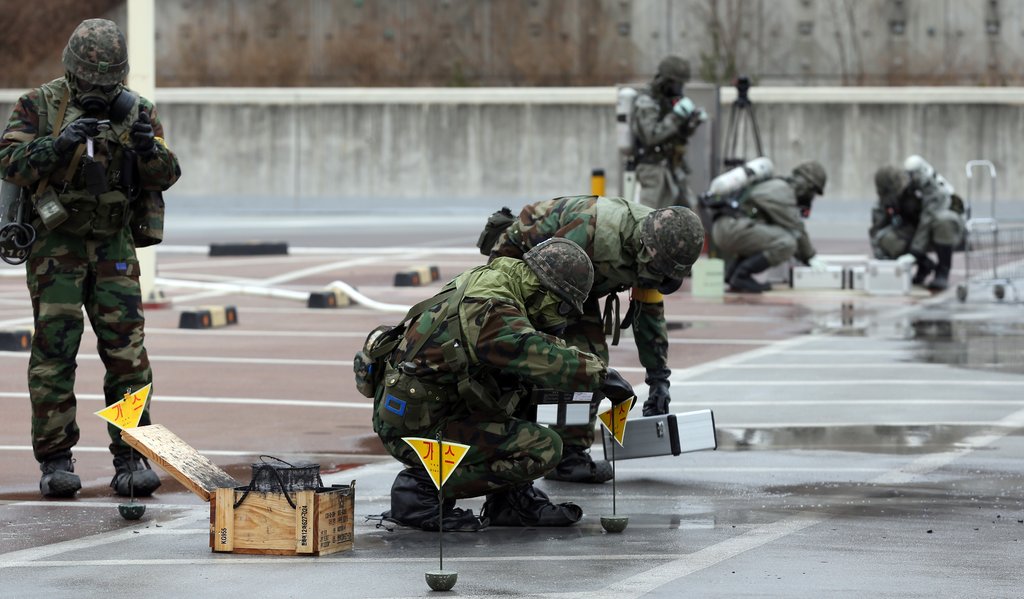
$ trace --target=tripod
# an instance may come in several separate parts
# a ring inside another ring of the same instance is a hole
[[[752,132],[756,151],[755,157],[765,156],[764,153],[753,103],[748,95],[751,84],[748,76],[740,76],[736,82],[737,98],[732,104],[726,138],[726,145],[723,157],[723,163],[726,169],[742,165],[748,160],[744,157],[747,147],[745,143],[748,135],[744,135],[748,129]],[[744,142],[741,148],[742,152],[737,152],[740,140]]]

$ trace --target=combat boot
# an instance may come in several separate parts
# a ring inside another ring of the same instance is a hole
[[[81,482],[79,476],[75,475],[73,463],[70,453],[63,456],[48,459],[40,463],[40,468],[43,473],[40,480],[40,490],[43,497],[60,498],[71,498],[81,489]]]
[[[545,493],[537,488],[531,482],[511,487],[488,495],[483,506],[482,513],[493,526],[569,526],[579,521],[583,513],[580,507],[572,503],[553,504]]]
[[[929,275],[931,275],[935,268],[935,266],[931,259],[927,257],[927,255],[920,253],[912,253],[915,259],[917,267],[911,283],[915,286],[924,286]]]
[[[424,468],[406,468],[396,476],[391,492],[391,509],[381,514],[382,519],[403,526],[430,531],[437,531],[439,526],[438,499],[438,491]],[[449,498],[444,500],[443,513],[443,521],[444,531],[459,532],[474,532],[487,527],[487,519],[477,518],[470,509],[455,508],[455,500]]]
[[[771,266],[763,252],[743,259],[737,265],[728,281],[731,291],[743,293],[760,293],[771,289],[770,285],[764,285],[753,279],[752,275],[762,272]]]
[[[563,448],[562,459],[554,469],[545,474],[544,478],[557,481],[587,483],[603,483],[611,479],[613,475],[611,464],[604,460],[595,461],[584,448],[576,446],[568,446]]]
[[[158,475],[151,468],[147,460],[143,457],[137,457],[131,454],[118,454],[114,456],[113,462],[115,469],[115,474],[110,484],[117,494],[124,497],[136,496],[141,497],[150,496],[161,484]]]
[[[949,245],[934,245],[937,258],[937,263],[934,276],[927,286],[928,289],[934,292],[940,292],[948,289],[948,279],[952,264],[953,250],[953,246]]]

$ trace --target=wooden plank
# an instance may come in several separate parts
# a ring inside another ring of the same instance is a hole
[[[174,478],[205,501],[210,501],[211,496],[219,488],[233,488],[241,484],[162,425],[157,424],[148,426],[122,430],[121,435],[123,440],[165,470]]]
[[[230,552],[234,550],[234,488],[221,488],[216,490],[214,501],[215,516],[213,522],[211,544],[213,551],[218,552]]]
[[[277,550],[295,553],[296,545],[295,525],[296,521],[295,509],[290,505],[283,493],[251,491],[234,511],[234,545],[236,549],[240,548],[262,550]],[[241,498],[243,491],[235,491],[236,499]]]
[[[317,508],[318,516],[317,530],[318,534],[318,556],[352,549],[353,545],[354,515],[354,480],[349,493],[342,489],[317,494],[318,504]]]
[[[316,508],[317,502],[315,489],[295,492],[296,509],[295,514],[295,546],[297,554],[313,554],[316,549],[316,515]]]

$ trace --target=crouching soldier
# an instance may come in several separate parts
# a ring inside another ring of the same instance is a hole
[[[565,328],[568,316],[580,313],[594,278],[593,264],[581,248],[568,240],[554,239],[527,252],[523,260],[503,258],[465,272],[446,285],[439,294],[413,307],[400,325],[367,341],[365,357],[384,368],[375,391],[374,428],[390,454],[407,466],[393,481],[390,510],[383,519],[426,530],[477,530],[489,524],[501,526],[568,526],[580,520],[583,511],[573,503],[555,504],[532,484],[560,461],[563,444],[558,434],[525,418],[532,386],[570,391],[600,391],[617,402],[633,397],[631,386],[594,355],[566,345],[556,336]],[[411,436],[433,438],[439,433],[445,440],[470,445],[468,453],[444,485],[443,525],[439,520],[438,494],[414,450],[401,439]],[[454,505],[457,499],[487,495],[480,518]],[[357,353],[357,376],[361,359]]]
[[[620,328],[632,326],[640,361],[645,368],[649,393],[643,408],[644,416],[667,414],[670,400],[669,389],[668,342],[663,295],[676,291],[703,248],[704,230],[699,218],[688,208],[677,206],[657,210],[619,198],[591,196],[569,196],[539,202],[525,206],[518,217],[497,239],[490,251],[491,261],[503,256],[519,258],[546,240],[553,238],[565,238],[580,244],[593,261],[595,273],[593,286],[587,294],[580,314],[572,315],[562,338],[570,345],[595,354],[607,362],[610,354],[605,332],[613,334],[613,344],[617,343]],[[545,477],[570,482],[601,483],[612,478],[611,465],[605,461],[594,461],[588,452],[594,440],[595,423],[593,418],[589,425],[558,428],[564,443],[562,462]],[[620,325],[617,310],[617,292],[631,290],[630,305]],[[607,299],[603,314],[598,300]]]

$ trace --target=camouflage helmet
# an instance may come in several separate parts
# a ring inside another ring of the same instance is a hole
[[[583,313],[583,303],[590,293],[594,279],[594,271],[592,262],[583,249],[573,241],[563,238],[554,237],[541,242],[526,252],[523,259],[540,280],[542,286],[573,306],[578,313]]]
[[[686,83],[690,78],[691,72],[689,62],[683,58],[673,55],[665,57],[659,64],[657,71],[657,76],[663,79],[668,79]]]
[[[674,206],[656,210],[647,215],[640,224],[640,239],[651,258],[651,262],[658,271],[669,278],[681,280],[689,268],[698,258],[703,248],[705,232],[703,225],[698,216],[688,208],[680,206]]]
[[[824,167],[818,161],[808,161],[798,165],[792,170],[792,175],[801,177],[810,184],[819,195],[823,194],[827,178]]]
[[[909,183],[909,177],[906,172],[895,167],[886,165],[880,168],[876,172],[874,178],[876,190],[879,197],[885,201],[889,201],[896,198],[906,187]]]
[[[103,19],[88,19],[79,24],[72,34],[62,54],[62,62],[68,74],[95,85],[111,85],[123,82],[129,72],[128,57],[125,37],[114,22]]]

